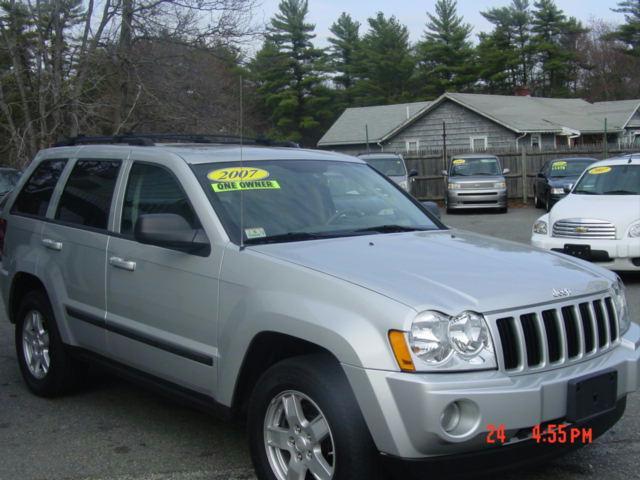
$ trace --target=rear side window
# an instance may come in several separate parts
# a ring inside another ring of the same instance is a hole
[[[195,230],[202,227],[188,200],[186,195],[175,177],[165,168],[149,164],[135,163],[132,167],[128,179],[123,208],[121,226],[121,235],[133,236],[134,227],[139,217],[146,214],[167,213],[181,215]]]
[[[111,203],[121,162],[113,160],[78,160],[75,165],[68,179],[59,202],[55,218],[63,222],[99,229],[106,229],[108,220]]]
[[[18,195],[10,213],[24,214],[44,217],[46,213],[52,195],[57,182],[66,164],[67,159],[44,160],[35,170]]]

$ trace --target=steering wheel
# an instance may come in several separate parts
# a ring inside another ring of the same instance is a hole
[[[352,217],[361,217],[365,216],[365,213],[359,210],[353,209],[346,209],[342,210],[338,210],[327,220],[326,225],[331,225],[337,220]]]

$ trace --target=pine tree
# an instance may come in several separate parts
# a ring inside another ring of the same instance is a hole
[[[343,12],[336,22],[333,23],[330,30],[334,36],[327,39],[331,45],[330,50],[330,65],[335,73],[337,73],[333,79],[334,83],[339,87],[341,109],[350,106],[353,102],[353,89],[356,79],[356,57],[360,42],[359,31],[360,23],[353,20],[349,14]]]
[[[457,15],[457,0],[438,0],[435,7],[436,11],[435,15],[427,13],[429,19],[423,39],[418,45],[418,51],[422,81],[426,83],[425,93],[430,96],[438,96],[447,91],[457,91],[470,89],[476,78],[472,63],[473,49],[469,38],[472,31],[472,26],[464,22],[462,17]]]
[[[529,87],[532,76],[533,65],[531,39],[531,14],[528,0],[512,0],[512,4],[506,7],[493,8],[481,13],[487,20],[494,24],[498,33],[507,43],[497,42],[503,50],[502,55],[505,59],[505,65],[509,70],[515,87]]]
[[[313,145],[321,132],[321,129],[333,115],[330,105],[330,91],[324,83],[325,79],[322,72],[324,68],[324,54],[322,50],[315,48],[312,42],[314,25],[307,22],[308,0],[282,0],[279,5],[279,9],[268,27],[265,41],[250,68],[253,74],[265,113],[271,120],[273,132],[277,137]]]
[[[618,2],[618,8],[612,10],[616,12],[625,14],[625,19],[626,23],[620,26],[617,31],[612,36],[629,47],[626,52],[636,57],[640,57],[640,0],[626,0]]]
[[[534,3],[535,9],[533,13],[532,30],[534,34],[532,41],[532,47],[540,62],[541,75],[537,83],[537,89],[542,96],[565,96],[569,94],[569,84],[572,67],[576,60],[575,53],[563,47],[563,41],[567,35],[575,35],[585,31],[581,24],[575,19],[568,20],[563,12],[558,8],[553,0],[539,0]]]
[[[355,86],[356,103],[363,105],[374,105],[398,103],[414,100],[414,95],[412,86],[415,61],[409,41],[409,34],[406,26],[402,25],[394,16],[387,18],[380,12],[374,17],[368,19],[369,30],[362,39],[361,46],[356,57],[356,71],[359,78]]]

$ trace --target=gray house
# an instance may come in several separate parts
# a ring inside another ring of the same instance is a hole
[[[609,143],[640,146],[640,100],[632,100],[592,103],[579,99],[560,99],[513,96],[447,93],[432,102],[421,102],[407,104],[346,109],[320,140],[317,147],[348,153],[355,153],[368,150],[375,151],[391,151],[414,155],[420,151],[441,149],[443,145],[443,122],[446,129],[446,144],[449,149],[474,151],[495,150],[514,150],[525,146],[530,149],[551,149],[563,146],[599,143],[603,138],[606,118]]]

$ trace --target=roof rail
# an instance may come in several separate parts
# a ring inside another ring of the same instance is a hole
[[[138,134],[128,133],[128,134],[108,136],[91,136],[79,135],[75,137],[71,137],[57,142],[53,146],[58,147],[94,144],[122,144],[136,146],[154,146],[158,143],[167,142],[213,144],[240,144],[281,147],[296,148],[300,148],[299,144],[289,141],[275,141],[265,137],[249,138],[242,138],[237,136],[214,134]]]

